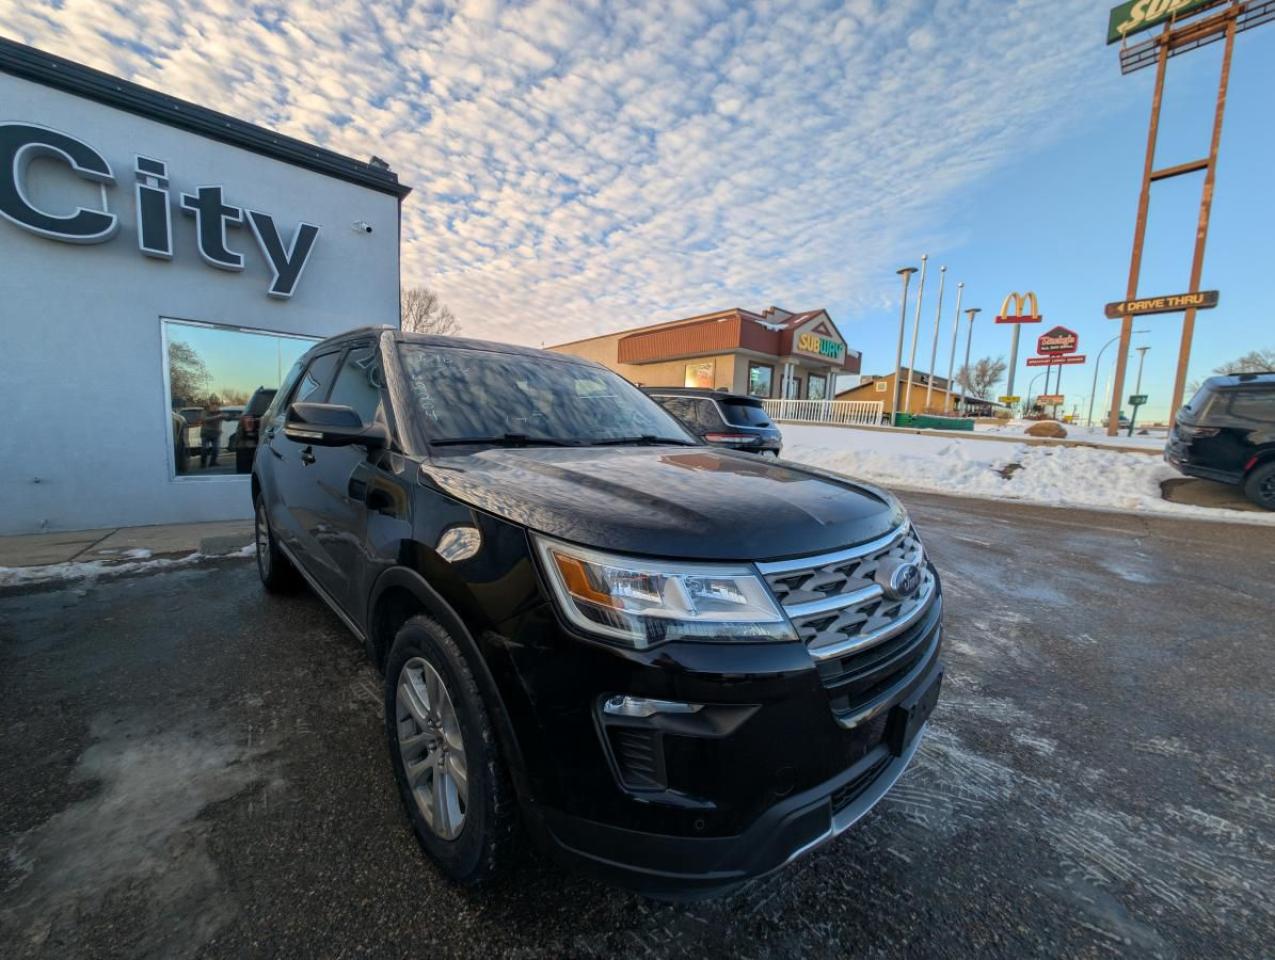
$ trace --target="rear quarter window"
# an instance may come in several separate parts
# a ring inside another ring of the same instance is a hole
[[[1257,421],[1265,423],[1275,423],[1275,390],[1255,391],[1235,391],[1231,397],[1229,411],[1232,416],[1241,419]]]
[[[733,425],[758,427],[770,425],[769,417],[762,406],[745,403],[726,401],[720,401],[719,406],[727,421]]]

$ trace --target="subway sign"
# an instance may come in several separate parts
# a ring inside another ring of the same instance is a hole
[[[838,362],[842,360],[846,346],[838,340],[812,333],[802,333],[797,338],[796,350],[801,352]]]
[[[112,165],[91,145],[67,134],[32,123],[0,121],[0,217],[30,233],[63,243],[93,245],[111,242],[120,229],[120,216],[112,210],[112,194],[118,189]],[[245,268],[245,256],[231,245],[231,232],[248,230],[274,275],[265,293],[272,298],[287,299],[293,295],[315,246],[320,227],[300,221],[286,243],[274,218],[269,213],[227,203],[223,185],[196,186],[191,192],[170,191],[170,174],[166,161],[135,154],[133,196],[139,254],[164,261],[173,259],[174,207],[192,220],[199,255],[210,267],[238,273]],[[100,204],[95,208],[33,200],[28,189],[28,167],[32,161],[44,157],[66,166],[76,177],[100,186]]]
[[[1125,37],[1147,30],[1176,16],[1182,17],[1203,7],[1214,4],[1216,0],[1129,0],[1110,10],[1108,37],[1107,44],[1120,42]]]

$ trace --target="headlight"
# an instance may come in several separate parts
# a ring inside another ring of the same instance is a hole
[[[535,536],[534,540],[548,580],[561,611],[576,626],[640,649],[669,640],[796,640],[795,632],[757,574],[749,566],[650,561],[600,552]]]

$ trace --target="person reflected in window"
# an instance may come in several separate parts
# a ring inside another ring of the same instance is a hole
[[[222,428],[226,418],[217,395],[211,395],[203,411],[200,429],[201,446],[200,451],[200,462],[201,468],[213,467],[217,466]]]

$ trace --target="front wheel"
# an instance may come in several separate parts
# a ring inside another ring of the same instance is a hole
[[[1245,495],[1253,502],[1267,510],[1275,510],[1275,460],[1259,465],[1248,474],[1244,481],[1243,488]]]
[[[296,571],[291,562],[282,552],[278,546],[271,528],[262,495],[258,494],[255,500],[254,535],[256,561],[260,579],[266,590],[273,593],[286,593],[296,588],[298,579]]]
[[[513,790],[503,766],[492,722],[467,658],[453,637],[435,620],[423,615],[411,618],[399,629],[387,661],[385,675],[385,726],[394,773],[403,802],[420,845],[446,876],[460,885],[473,886],[492,876],[511,853],[516,819]]]

